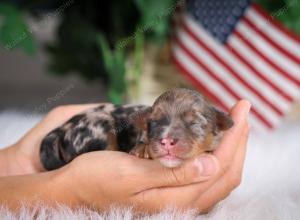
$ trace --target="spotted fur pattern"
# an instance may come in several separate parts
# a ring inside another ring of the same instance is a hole
[[[50,170],[58,168],[66,164],[82,153],[101,150],[117,150],[130,153],[143,158],[159,159],[163,154],[161,146],[161,140],[166,137],[172,137],[177,143],[175,155],[184,160],[188,159],[206,151],[211,151],[216,147],[223,131],[231,127],[233,123],[229,115],[218,110],[206,101],[198,92],[188,89],[177,88],[164,93],[154,102],[153,106],[137,105],[124,105],[102,104],[97,107],[77,115],[72,118],[63,125],[49,133],[42,142],[40,152],[41,160],[46,170]]]
[[[80,154],[93,151],[104,150],[119,150],[124,152],[128,152],[136,145],[138,136],[138,131],[129,120],[129,115],[148,107],[141,105],[115,105],[106,103],[108,104],[102,104],[97,107],[77,115],[72,118],[63,125],[49,133],[42,141],[40,152],[40,157],[45,169],[50,170],[56,169],[66,164]]]

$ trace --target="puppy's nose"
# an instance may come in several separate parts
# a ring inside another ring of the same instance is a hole
[[[165,149],[169,149],[173,148],[178,140],[177,139],[169,138],[164,138],[161,140],[161,144]]]

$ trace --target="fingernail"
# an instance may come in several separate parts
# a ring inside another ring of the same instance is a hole
[[[246,104],[244,113],[246,121],[248,122],[249,118],[249,113],[251,109],[251,103],[249,101],[245,100],[245,106]]]
[[[245,109],[245,113],[247,113],[247,115],[250,111],[251,107],[251,103],[249,101],[245,100],[244,101],[246,105]]]
[[[195,164],[196,164],[199,170],[201,175],[204,176],[209,176],[215,174],[217,170],[216,162],[214,161],[212,157],[208,156],[202,156],[195,160]]]

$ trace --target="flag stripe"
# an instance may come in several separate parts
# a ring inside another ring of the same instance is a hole
[[[199,83],[201,89],[205,88],[206,93],[211,94],[218,94],[219,98],[213,95],[214,100],[221,104],[226,111],[238,100],[233,97],[225,90],[221,87],[219,83],[214,80],[208,75],[206,71],[202,69],[202,68],[186,55],[185,51],[184,51],[176,45],[174,45],[173,48],[176,65],[188,75],[192,76],[195,80],[196,83]],[[260,121],[264,123],[264,126],[260,123],[259,127],[267,129],[271,129],[272,125],[260,114],[253,108],[252,109],[253,117],[256,117],[260,120],[256,120],[256,124]],[[206,82],[205,85],[201,83],[202,80]]]
[[[233,51],[241,57],[242,57],[251,65],[255,67],[259,70],[260,73],[272,75],[273,77],[273,81],[276,81],[277,85],[279,85],[285,89],[293,97],[297,96],[299,93],[299,88],[295,85],[294,84],[289,82],[284,76],[271,66],[267,63],[263,62],[263,60],[258,58],[245,44],[241,43],[241,39],[234,36],[232,36],[232,38],[228,43]],[[278,93],[277,95],[279,96],[282,94]]]
[[[278,107],[271,103],[268,99],[270,95],[271,95],[275,100],[277,96],[278,98],[278,94],[270,93],[270,92],[267,94],[265,93],[269,91],[265,89],[264,90],[259,92],[252,86],[248,83],[238,74],[226,63],[225,63],[221,57],[217,56],[215,52],[204,44],[199,37],[195,36],[195,35],[186,24],[181,24],[182,27],[188,34],[190,36],[202,47],[207,51],[225,67],[226,67],[231,74],[234,74],[234,76],[250,89],[253,92],[258,96],[270,106],[280,115],[282,115],[283,112]],[[286,101],[283,100],[282,102],[282,106],[281,107],[285,109],[286,103],[287,105]],[[263,94],[266,94],[266,97],[263,96]],[[241,83],[237,83],[238,86]],[[249,80],[249,76],[247,79]]]
[[[235,78],[230,75],[222,66],[221,64],[207,53],[205,49],[201,49],[194,41],[194,40],[185,35],[183,31],[178,31],[180,36],[179,37],[178,43],[180,46],[190,58],[197,62],[201,67],[217,81],[233,96],[238,100],[241,99],[241,96],[250,100],[257,108],[261,114],[269,113],[265,116],[274,123],[277,123],[279,118],[277,114],[274,113],[272,109],[263,102],[256,97],[256,96],[251,93],[251,91],[247,92],[247,88],[243,87],[243,84],[236,82]],[[201,57],[201,59],[198,58]]]
[[[271,129],[262,124],[260,120],[259,120],[253,115],[252,111],[250,111],[249,118],[250,123],[251,127],[255,128],[255,131],[263,133],[269,132],[268,131]]]
[[[219,99],[217,95],[216,95],[204,86],[204,84],[200,82],[199,81],[196,77],[189,72],[186,67],[182,64],[181,63],[177,57],[178,56],[173,53],[175,53],[173,50],[172,58],[173,62],[177,65],[176,66],[179,70],[187,79],[191,81],[194,86],[212,101],[218,105],[222,110],[229,111],[229,108]],[[173,48],[174,50],[174,45]]]
[[[227,49],[217,42],[212,40],[210,36],[204,30],[187,15],[184,17],[184,21],[183,25],[185,25],[195,36],[195,38],[203,39],[203,40],[208,47],[212,48],[212,50],[217,51],[225,62],[238,72],[244,77],[249,81],[251,80],[256,81],[251,84],[255,85],[259,85],[259,88],[266,90],[273,90],[272,86],[264,81],[255,77],[256,75],[243,63],[235,55],[230,49]],[[273,74],[275,73],[268,71],[270,72],[260,72],[263,74],[270,80],[267,81],[273,81],[276,83],[277,87],[281,87],[281,90],[288,92],[289,96],[293,97],[299,92],[297,87],[296,90],[287,83],[285,83],[285,80],[281,75]],[[281,80],[284,80],[282,83]]]
[[[296,82],[298,86],[299,84],[300,86],[300,80],[294,77],[295,73],[300,72],[300,68],[299,64],[296,63],[289,59],[285,56],[281,54],[273,47],[266,41],[257,34],[253,33],[252,29],[245,23],[242,20],[237,26],[235,30],[235,33],[237,33],[241,36],[242,35],[245,42],[253,48],[255,48],[261,55],[264,54],[264,59],[281,72],[285,74],[285,76],[289,78],[292,82]],[[250,41],[249,39],[251,39],[251,43]]]
[[[186,74],[199,89],[205,93],[213,100],[221,106],[224,110],[228,111],[230,107],[228,106],[232,106],[237,100],[235,100],[227,95],[223,96],[217,96],[214,94],[219,94],[219,85],[218,85],[212,80],[207,77],[203,70],[199,69],[201,68],[196,69],[195,64],[185,56],[180,48],[175,44],[174,43],[172,48],[173,52],[173,58],[178,67]],[[203,76],[207,83],[204,85],[199,79],[199,75]],[[226,93],[222,91],[222,95]]]
[[[275,48],[285,55],[286,56],[291,59],[298,63],[300,63],[300,57],[297,56],[292,53],[287,49],[289,48],[285,48],[284,45],[280,44],[278,44],[270,37],[257,26],[254,23],[251,19],[246,16],[242,18],[245,23],[252,29],[269,43]]]
[[[283,111],[284,112],[288,109],[290,102],[288,102],[292,100],[292,98],[288,97],[288,100],[285,100],[286,95],[283,93],[284,94],[278,93],[280,94],[273,93],[269,91],[263,89],[259,92],[261,92],[261,96],[263,96],[263,100],[269,104],[278,114],[283,115]],[[253,50],[259,54],[256,55],[261,55],[261,58],[266,59],[265,56],[259,53],[255,47],[254,49],[250,42],[247,41],[239,32],[235,32],[236,36],[231,37],[231,41],[235,41],[237,36],[240,40],[244,40],[244,46],[248,46],[249,47]],[[245,60],[238,51],[233,46],[229,43],[227,47],[237,56],[242,59],[240,60]],[[254,74],[255,74],[260,77],[262,76],[259,71],[255,70],[254,69]],[[274,85],[272,82],[264,80],[266,82],[271,86]],[[253,70],[252,65],[248,66]],[[252,59],[254,58],[252,57],[248,57],[248,59]],[[257,59],[257,57],[256,57],[253,59]],[[256,93],[260,94],[258,91]],[[262,60],[259,61],[262,62]]]
[[[233,41],[237,39],[235,38],[239,38],[239,41],[242,41],[244,45],[246,45],[248,49],[252,51],[255,56],[255,58],[258,57],[260,58],[259,62],[263,62],[265,64],[263,65],[268,65],[272,70],[277,72],[279,76],[280,75],[283,75],[285,80],[287,84],[291,84],[295,87],[295,91],[299,89],[296,87],[300,86],[300,81],[299,81],[296,79],[295,79],[278,65],[272,60],[268,57],[268,55],[263,54],[262,49],[260,49],[256,48],[252,43],[255,36],[254,35],[250,43],[249,38],[244,36],[242,33],[243,32],[236,31],[235,34],[237,36],[233,38],[232,42]]]
[[[195,42],[194,44],[194,39],[191,38],[182,31],[178,30],[179,36],[178,43],[179,45],[189,57],[205,70],[210,76],[220,84],[227,91],[234,97],[238,100],[245,98],[249,99],[253,104],[258,111],[255,110],[255,114],[258,114],[258,117],[263,117],[261,116],[266,114],[265,121],[272,121],[272,123],[278,123],[279,119],[279,116],[273,112],[273,109],[266,105],[258,99],[249,91],[247,93],[247,88],[243,87],[240,83],[236,82],[235,78],[230,75],[222,66],[219,62],[208,54],[205,49],[201,49]],[[201,59],[197,58],[201,56]]]
[[[261,80],[268,84],[270,86],[271,86],[274,91],[270,91],[264,87],[260,86],[262,93],[269,94],[271,98],[272,97],[279,99],[280,102],[282,97],[286,100],[282,100],[283,103],[288,103],[293,101],[293,98],[288,94],[287,94],[285,90],[281,88],[276,85],[276,82],[274,82],[268,78],[267,77],[269,76],[266,76],[260,72],[253,66],[243,57],[241,55],[238,51],[236,51],[229,43],[228,47],[232,52],[237,57],[246,65],[253,73],[254,74],[261,78]]]
[[[283,111],[287,108],[287,103],[283,100],[279,109],[275,104],[275,100],[279,96],[271,94],[271,96],[270,97],[270,93],[266,95],[266,90],[261,92],[262,91],[259,91],[253,86],[249,83],[243,78],[231,67],[221,58],[213,51],[209,48],[198,38],[183,24],[182,27],[193,39],[193,40],[197,42],[198,45],[202,47],[212,55],[220,64],[224,66],[229,72],[229,74],[232,74],[236,79],[240,81],[242,85],[248,87],[243,89],[245,90],[249,89],[251,94],[252,92],[261,99],[280,115],[283,115]],[[234,85],[236,86],[240,85],[240,83],[235,82],[235,84],[230,84],[231,88]],[[201,57],[201,54],[199,54],[199,57]],[[244,92],[240,92],[238,93],[242,93]],[[269,100],[271,97],[271,101]],[[188,43],[188,42],[189,41],[185,42]],[[193,50],[193,48],[190,49]]]
[[[253,4],[253,7],[250,7],[246,12],[245,16],[250,18],[256,26],[264,30],[264,34],[265,33],[277,43],[282,45],[295,55],[295,56],[300,57],[300,41],[298,36],[296,36],[289,31],[281,25],[276,22],[272,17],[268,15],[257,6],[257,4]]]
[[[291,105],[300,94],[300,38],[287,30],[279,23],[253,3],[240,5],[240,0],[236,1],[235,12],[230,9],[211,8],[204,4],[198,4],[201,0],[192,0],[190,6],[177,13],[173,24],[172,57],[176,65],[186,77],[190,79],[195,86],[205,93],[208,97],[221,106],[224,110],[228,110],[239,100],[243,98],[248,99],[252,104],[250,115],[250,122],[256,130],[263,131],[271,129],[278,124],[282,118],[289,110]],[[237,13],[245,13],[240,17],[236,17]],[[212,1],[217,6],[219,2]],[[220,15],[223,19],[217,19]],[[206,17],[205,13],[211,15]]]
[[[286,28],[280,23],[270,15],[256,3],[252,3],[252,6],[255,10],[257,12],[268,21],[275,27],[277,28],[283,33],[291,38],[290,40],[294,40],[296,43],[300,44],[300,37],[292,32],[290,31]]]
[[[284,114],[283,113],[282,110],[281,110],[271,102],[268,99],[270,95],[274,97],[274,98],[276,97],[271,94],[264,95],[267,91],[268,90],[260,91],[260,92],[244,79],[237,73],[226,63],[220,57],[216,55],[216,53],[209,48],[202,42],[201,42],[200,38],[198,38],[191,32],[187,26],[183,24],[182,26],[187,33],[202,47],[207,51],[219,62],[228,70],[230,74],[234,75],[234,77],[238,79],[241,83],[249,89],[251,90],[250,93],[252,92],[261,99],[269,105],[275,111],[280,115]],[[232,85],[240,85],[240,83],[235,83],[237,84],[230,84],[232,88]],[[219,75],[221,73],[220,71]]]

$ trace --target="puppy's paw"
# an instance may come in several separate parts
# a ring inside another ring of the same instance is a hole
[[[150,157],[145,146],[137,146],[133,148],[129,153],[130,154],[140,158],[149,159],[150,159]]]

